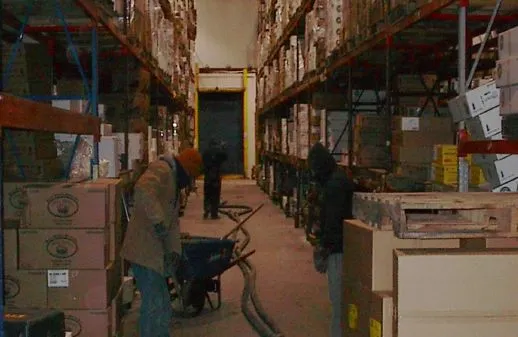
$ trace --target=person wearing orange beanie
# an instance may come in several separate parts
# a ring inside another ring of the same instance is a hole
[[[142,298],[140,310],[140,337],[170,337],[170,326],[173,315],[170,300],[167,278],[175,278],[178,266],[181,259],[181,242],[179,220],[180,196],[180,190],[189,186],[194,178],[201,174],[202,166],[202,156],[195,148],[186,148],[175,157],[162,157],[158,160],[151,163],[135,184],[134,193],[134,206],[124,240],[121,255],[124,259],[130,262],[132,271]]]

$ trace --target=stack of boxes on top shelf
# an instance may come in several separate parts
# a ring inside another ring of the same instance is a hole
[[[504,32],[499,35],[499,60],[497,61],[496,76],[496,85],[500,90],[500,112],[502,131],[502,138],[512,140],[518,139],[518,42],[518,28],[514,28]],[[496,192],[513,192],[518,191],[518,155],[509,155],[499,161],[506,162],[505,168],[502,168],[509,178],[504,181],[502,185],[493,189]]]
[[[456,122],[464,121],[471,140],[502,140],[502,118],[500,115],[500,89],[497,88],[495,81],[492,80],[486,83],[482,83],[476,88],[469,91],[464,95],[456,97],[448,103],[455,123]],[[482,169],[485,179],[489,184],[493,191],[505,190],[506,185],[518,177],[518,171],[515,169],[518,164],[518,155],[494,154],[472,154],[472,163]],[[471,169],[475,174],[479,174],[478,169]]]
[[[101,179],[79,183],[41,183],[37,184],[25,183],[6,183],[4,188],[5,208],[4,224],[5,228],[6,275],[5,279],[6,295],[6,305],[8,309],[54,308],[65,312],[67,331],[78,337],[102,337],[115,336],[120,330],[122,291],[122,262],[119,254],[122,241],[121,212],[121,181],[117,179]]]

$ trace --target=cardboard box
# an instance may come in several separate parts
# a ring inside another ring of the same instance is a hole
[[[43,270],[6,270],[5,273],[4,285],[5,289],[5,302],[7,308],[47,308],[47,273]]]
[[[452,115],[454,124],[477,116],[500,105],[500,91],[497,87],[495,82],[490,82],[467,92],[462,96],[458,96],[448,102],[449,109]]]
[[[393,337],[393,303],[392,292],[372,292],[371,295],[370,311],[369,326],[369,337]]]
[[[121,179],[114,179],[100,178],[91,183],[107,186],[108,192],[108,218],[110,230],[110,260],[112,261],[119,258],[119,255],[123,239],[122,216],[123,211],[122,206],[122,202],[123,192]]]
[[[343,323],[346,336],[361,337],[365,337],[369,336],[369,317],[371,294],[370,290],[358,284],[349,284],[344,284],[344,310],[343,312],[344,316]]]
[[[499,88],[508,87],[518,85],[518,56],[512,56],[505,59],[497,60],[496,65],[496,86]]]
[[[486,337],[514,335],[518,325],[518,295],[514,290],[518,277],[518,250],[495,249],[490,251],[470,250],[397,250],[394,254],[395,293],[394,298],[396,316],[394,318],[395,330],[398,337],[433,336],[481,336]]]
[[[395,236],[392,230],[388,231],[379,230],[368,225],[358,220],[349,220],[344,222],[344,281],[353,284],[360,284],[372,291],[392,291],[393,286],[392,261],[392,250],[400,248],[458,248],[460,243],[458,239],[428,240],[400,239]]]
[[[518,179],[516,179],[509,182],[499,186],[492,189],[492,192],[498,192],[496,193],[505,192],[518,192]]]
[[[93,183],[66,183],[53,185],[42,185],[38,187],[26,187],[29,204],[28,219],[30,223],[23,226],[33,228],[104,228],[108,222],[108,191],[107,186]]]
[[[103,269],[108,265],[109,259],[109,247],[108,228],[104,229],[72,229],[68,230],[50,229],[19,229],[19,266],[23,269]]]
[[[111,328],[112,311],[111,307],[103,310],[64,310],[65,316],[65,327],[67,332],[71,332],[73,337],[112,337],[112,326]]]
[[[487,181],[493,186],[499,186],[518,178],[518,172],[516,169],[518,166],[518,155],[510,155],[502,159],[494,162],[494,163],[481,166],[484,171],[484,175]]]
[[[111,302],[117,295],[120,289],[122,281],[120,262],[111,262],[105,270],[63,270],[65,275],[56,277],[54,284],[51,284],[51,277],[59,273],[61,271],[48,270],[48,303],[49,307],[65,309],[104,309],[111,306]]]
[[[27,201],[27,196],[25,191],[25,187],[33,185],[36,183],[5,182],[3,186],[4,202],[4,221],[5,221],[15,226],[19,226],[25,217],[25,213]],[[35,184],[37,186],[40,184]]]
[[[449,316],[449,317],[490,316],[497,317],[504,314],[508,316],[518,316],[518,294],[514,290],[518,280],[518,250],[506,249],[479,250],[475,249],[466,250],[448,249],[399,249],[394,252],[394,288],[398,317]]]
[[[502,118],[499,112],[500,107],[499,106],[495,108],[477,116],[466,121],[466,126],[471,136],[471,140],[485,140],[497,134],[500,134],[502,130]]]
[[[4,267],[5,270],[14,270],[18,269],[18,233],[16,229],[9,229],[5,228],[7,229],[3,229],[3,237]]]
[[[518,86],[509,87],[501,88],[500,105],[500,115],[503,116],[507,115],[518,114]]]
[[[518,30],[516,27],[509,30],[503,32],[499,34],[498,39],[498,55],[499,59],[506,59],[510,57],[518,55]]]

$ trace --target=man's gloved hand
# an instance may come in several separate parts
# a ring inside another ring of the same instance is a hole
[[[328,259],[329,254],[328,250],[320,246],[316,246],[314,249],[313,256],[314,268],[315,266],[316,271],[322,274],[326,273],[327,269]]]

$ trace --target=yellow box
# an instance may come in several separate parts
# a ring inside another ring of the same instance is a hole
[[[451,165],[441,165],[434,162],[433,167],[434,167],[435,181],[442,184],[449,185],[457,184],[458,176],[458,167],[456,163]]]
[[[449,165],[458,164],[458,158],[457,145],[449,144],[435,144],[434,147],[434,152],[433,157],[435,163],[443,165]],[[470,153],[466,158],[470,165],[472,160],[472,156]]]
[[[483,171],[480,167],[473,165],[470,170],[470,184],[475,185],[480,185],[486,182],[485,177]]]

